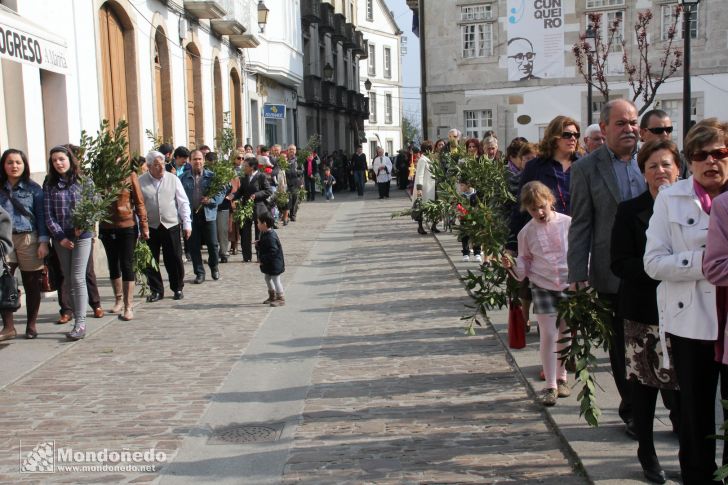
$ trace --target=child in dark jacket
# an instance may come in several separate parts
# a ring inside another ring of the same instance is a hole
[[[477,207],[479,201],[477,193],[469,181],[462,179],[460,182],[460,193],[468,202],[470,207]],[[461,238],[462,246],[463,262],[466,262],[470,261],[470,237],[466,235],[462,235]],[[481,249],[480,245],[473,244],[474,261],[478,263],[482,263]],[[459,211],[462,215],[461,218],[467,214],[468,209],[459,204]]]
[[[268,304],[272,307],[285,306],[284,291],[281,280],[281,275],[285,270],[284,256],[282,246],[277,234],[272,228],[274,223],[272,216],[267,211],[258,216],[257,226],[260,232],[260,238],[257,242],[257,246],[259,254],[260,268],[264,274],[269,296],[263,303]]]

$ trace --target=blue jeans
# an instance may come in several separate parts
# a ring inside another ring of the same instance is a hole
[[[71,300],[76,326],[85,326],[88,294],[86,282],[86,271],[92,246],[92,238],[74,240],[74,250],[69,250],[58,244],[56,250],[64,278],[63,283],[70,290]]]
[[[333,199],[333,187],[331,186],[327,186],[329,187],[325,187],[325,196],[327,200],[329,200]]]
[[[365,175],[364,171],[359,170],[354,172],[354,177],[355,183],[359,197],[364,195]]]

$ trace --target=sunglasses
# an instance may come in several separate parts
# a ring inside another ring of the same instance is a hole
[[[242,157],[236,157],[236,160],[243,160],[246,158]]]
[[[508,57],[514,59],[518,62],[523,62],[524,59],[528,61],[530,61],[534,59],[535,55],[536,54],[532,52],[529,52],[525,53],[519,53]]]
[[[669,134],[673,132],[673,128],[672,126],[668,126],[668,127],[647,128],[647,130],[656,135],[661,135],[665,133]]]
[[[720,160],[728,158],[728,148],[720,148],[709,151],[700,151],[696,152],[691,155],[691,161],[698,162],[702,162],[707,160],[708,156],[712,157],[713,160]]]
[[[565,140],[570,140],[568,139],[575,138],[577,141],[580,137],[580,132],[572,132],[566,131],[561,134],[561,138]]]

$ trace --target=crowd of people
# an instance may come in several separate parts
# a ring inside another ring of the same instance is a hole
[[[536,144],[517,137],[501,154],[495,134],[463,141],[469,155],[483,158],[484,163],[504,163],[509,187],[516,202],[503,210],[509,214],[510,235],[499,262],[521,283],[519,294],[526,322],[532,310],[538,323],[542,377],[546,382],[539,399],[545,407],[570,394],[565,365],[556,355],[570,334],[563,322],[557,322],[557,305],[574,290],[591,286],[611,311],[607,324],[611,330],[609,354],[613,377],[620,397],[619,413],[628,435],[639,442],[637,457],[649,482],[666,483],[653,443],[653,425],[657,395],[661,394],[679,441],[679,460],[684,484],[716,483],[715,405],[718,382],[722,400],[728,398],[728,335],[725,331],[728,304],[728,193],[728,124],[713,118],[696,123],[687,133],[682,154],[671,139],[672,123],[666,112],[652,109],[639,116],[636,106],[627,100],[613,100],[605,104],[598,124],[588,126],[583,135],[576,119],[557,115],[546,128],[542,140]],[[426,141],[413,149],[415,164],[414,188],[416,196],[428,201],[437,198],[437,184],[431,168],[438,155],[462,143],[460,131],[452,129],[448,140]],[[477,205],[478,188],[461,179],[460,191],[464,201]],[[478,246],[471,249],[463,237],[463,260],[482,262]],[[728,463],[728,445],[723,452],[723,464]],[[427,234],[420,218],[418,233]]]
[[[104,246],[114,301],[109,311],[125,322],[133,319],[135,285],[141,276],[150,289],[146,302],[153,303],[164,298],[165,290],[159,264],[161,255],[174,301],[184,298],[185,259],[192,262],[195,284],[203,284],[207,276],[201,246],[207,247],[207,265],[213,280],[220,279],[219,265],[240,252],[243,263],[257,262],[265,277],[269,297],[263,302],[275,307],[286,305],[280,276],[285,270],[282,243],[274,230],[295,221],[299,204],[298,197],[306,170],[298,166],[296,145],[289,145],[284,153],[278,144],[269,149],[261,145],[255,154],[251,145],[237,147],[233,153],[235,176],[218,194],[207,193],[214,175],[204,164],[216,160],[216,154],[205,146],[193,150],[164,144],[139,159],[98,228],[98,238]],[[12,273],[20,269],[27,315],[25,337],[32,340],[38,336],[37,322],[42,292],[57,288],[60,316],[55,324],[74,323],[66,335],[69,340],[80,340],[86,336],[86,317],[89,306],[96,318],[104,317],[93,266],[94,231],[80,228],[74,212],[90,179],[82,177],[76,145],[55,146],[49,152],[48,173],[42,186],[31,179],[28,160],[21,150],[7,149],[0,158],[0,253]],[[139,240],[147,241],[154,262],[139,276],[134,269],[135,249]],[[0,341],[14,339],[17,335],[13,310],[2,310],[3,325]],[[240,225],[231,214],[237,205],[253,202],[253,214]],[[276,204],[275,196],[279,191],[288,195],[286,205]],[[280,159],[288,161],[285,168],[278,167]]]

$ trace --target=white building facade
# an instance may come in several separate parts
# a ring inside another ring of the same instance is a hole
[[[289,4],[297,4],[297,0],[266,0],[269,14],[264,33],[259,30],[256,0],[55,0],[0,0],[0,29],[17,33],[19,39],[26,39],[25,57],[11,55],[1,48],[0,145],[24,150],[28,154],[32,172],[40,178],[46,171],[48,149],[58,144],[78,143],[82,129],[95,134],[103,118],[114,124],[124,117],[129,123],[130,152],[142,154],[154,146],[147,130],[168,143],[193,147],[205,144],[214,148],[216,139],[228,119],[239,142],[268,142],[264,137],[269,132],[278,140],[293,136],[295,115],[275,120],[275,130],[267,128],[263,113],[264,105],[272,103],[285,105],[287,111],[295,112],[296,90],[302,79],[299,17]],[[27,47],[37,40],[43,62],[36,62]],[[266,52],[252,54],[263,46]]]
[[[587,122],[587,87],[577,68],[572,48],[589,24],[589,13],[601,14],[603,25],[617,18],[623,19],[618,35],[625,39],[628,54],[634,57],[637,52],[637,40],[633,28],[641,11],[651,10],[653,16],[649,33],[651,60],[655,69],[659,56],[667,44],[667,32],[678,0],[552,0],[526,3],[513,0],[465,0],[461,2],[431,2],[408,0],[408,4],[419,17],[421,44],[425,61],[423,87],[426,98],[425,138],[446,138],[449,127],[459,128],[465,135],[481,138],[486,130],[494,130],[504,146],[517,135],[533,141],[539,140],[547,124],[557,115],[567,115],[580,121],[583,131]],[[693,121],[714,116],[725,120],[728,75],[727,37],[728,13],[722,2],[701,1],[691,17],[691,111]],[[674,125],[673,138],[680,143],[683,137],[682,116],[682,68],[659,88],[653,107],[663,109],[670,114]],[[607,76],[611,98],[633,98],[622,65],[622,45],[615,47],[609,55]],[[592,106],[593,119],[597,122],[603,99],[595,88]],[[682,50],[682,19],[674,45]],[[518,24],[526,15],[531,15],[531,23]],[[603,37],[607,35],[607,26],[601,25]],[[529,72],[523,65],[533,59]]]
[[[359,0],[358,25],[368,43],[368,57],[360,61],[361,89],[366,92],[369,99],[369,118],[363,122],[367,141],[364,150],[370,161],[376,156],[376,148],[381,146],[391,158],[402,148],[402,122],[401,31],[383,0]],[[367,90],[365,84],[368,79],[372,86]]]

